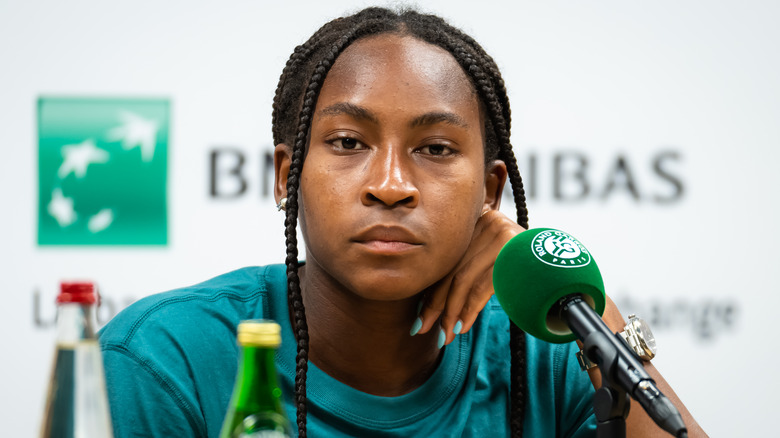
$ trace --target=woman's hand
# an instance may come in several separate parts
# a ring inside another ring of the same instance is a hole
[[[458,334],[465,333],[471,328],[479,313],[494,293],[492,278],[494,265],[499,252],[510,239],[525,230],[513,220],[497,210],[487,210],[477,221],[471,242],[464,256],[450,274],[436,284],[426,295],[417,322],[411,333],[425,333],[434,328],[440,329],[439,346],[448,345]]]

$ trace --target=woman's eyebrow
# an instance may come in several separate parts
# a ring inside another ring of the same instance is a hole
[[[455,113],[447,112],[431,112],[415,117],[409,124],[410,127],[416,127],[441,123],[449,124],[468,129],[469,127],[468,123],[461,117]]]
[[[346,102],[339,102],[322,109],[319,113],[324,116],[330,116],[347,115],[355,119],[369,121],[378,125],[378,119],[371,111],[361,106]]]

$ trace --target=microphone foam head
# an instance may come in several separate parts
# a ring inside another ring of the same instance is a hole
[[[604,313],[605,301],[603,281],[595,261],[589,252],[576,238],[562,231],[548,228],[535,228],[521,233],[510,240],[499,253],[494,267],[493,282],[496,295],[500,304],[511,320],[524,331],[537,338],[554,343],[562,343],[574,340],[575,336],[554,308],[559,299],[578,293],[600,315]]]

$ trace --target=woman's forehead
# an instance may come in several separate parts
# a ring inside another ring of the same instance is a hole
[[[407,100],[411,95],[418,104],[422,102],[438,103],[446,105],[461,104],[475,105],[477,101],[473,85],[453,56],[444,49],[411,36],[392,34],[382,34],[361,39],[349,46],[337,59],[325,80],[320,98],[335,97],[350,100],[360,100],[375,96],[378,88],[388,88],[396,91],[399,98],[404,94]]]

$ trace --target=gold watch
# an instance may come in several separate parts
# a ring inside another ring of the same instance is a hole
[[[618,333],[642,361],[649,361],[655,357],[657,350],[655,338],[651,330],[646,322],[634,314],[628,315],[628,322],[623,331]],[[581,349],[576,355],[579,365],[584,372],[598,365],[589,360]]]
[[[655,357],[657,351],[656,340],[651,330],[648,325],[643,319],[639,318],[634,314],[628,315],[628,322],[623,331],[619,333],[626,342],[639,357],[641,360],[648,361]]]

